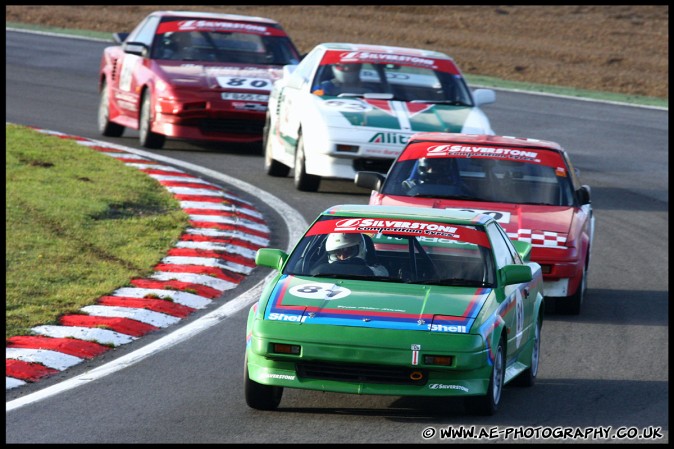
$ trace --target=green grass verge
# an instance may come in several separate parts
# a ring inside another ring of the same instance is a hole
[[[6,337],[29,334],[30,328],[44,324],[58,324],[58,316],[68,313],[76,313],[84,306],[94,304],[97,298],[129,284],[131,278],[149,276],[153,268],[176,242],[188,224],[188,218],[176,199],[162,186],[148,175],[117,160],[71,141],[43,134],[28,128],[7,124],[6,129]]]

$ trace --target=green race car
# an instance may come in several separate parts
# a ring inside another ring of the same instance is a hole
[[[543,309],[543,285],[540,265],[530,260],[531,243],[511,240],[492,216],[457,210],[386,206],[342,205],[329,208],[319,215],[289,255],[278,249],[263,248],[257,251],[256,264],[279,271],[265,288],[259,301],[251,307],[247,321],[244,384],[246,403],[254,409],[271,410],[279,407],[284,387],[344,393],[407,396],[465,396],[468,411],[489,416],[499,408],[503,386],[512,380],[529,387],[534,384],[538,370]]]

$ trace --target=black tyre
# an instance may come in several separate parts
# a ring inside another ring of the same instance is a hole
[[[162,149],[166,139],[164,135],[158,134],[151,131],[152,121],[153,120],[151,106],[151,100],[150,93],[148,91],[143,95],[139,120],[139,141],[141,146],[151,149]]]
[[[245,399],[248,406],[254,409],[261,410],[276,410],[282,398],[283,391],[283,387],[271,386],[260,384],[249,379],[247,356],[244,362],[244,389]]]
[[[534,331],[534,339],[533,346],[529,368],[528,368],[515,378],[512,383],[519,386],[528,387],[535,385],[540,359],[540,347],[541,329],[542,323],[540,319],[538,319]]]
[[[270,127],[270,119],[267,117],[264,129],[263,139],[264,157],[264,167],[265,171],[269,176],[278,177],[287,177],[291,168],[273,159],[269,135],[268,135]]]
[[[295,157],[294,176],[294,182],[296,189],[301,191],[314,192],[318,190],[320,184],[321,178],[320,176],[312,175],[306,173],[305,162],[305,153],[303,139],[302,135],[300,134],[297,145]]]
[[[98,130],[101,135],[109,137],[120,137],[124,134],[125,127],[121,125],[114,123],[109,120],[109,94],[106,82],[104,82],[101,88],[99,105],[97,118],[98,124]]]
[[[580,285],[575,293],[567,298],[557,299],[555,306],[557,312],[568,315],[579,315],[587,288],[587,263],[582,274]]]
[[[490,378],[487,394],[483,396],[466,397],[465,406],[468,411],[473,414],[487,416],[491,416],[498,410],[501,400],[505,374],[505,345],[502,337],[495,351],[492,374]]]

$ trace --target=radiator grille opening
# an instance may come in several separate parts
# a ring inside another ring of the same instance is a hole
[[[322,362],[299,362],[296,367],[298,377],[329,380],[375,383],[394,384],[425,385],[427,381],[427,374],[425,370],[402,367],[375,365],[332,363]]]
[[[368,158],[359,158],[353,160],[353,167],[355,171],[373,171],[385,174],[387,173],[394,160],[395,159]]]
[[[225,119],[201,119],[198,123],[199,129],[204,133],[225,133],[230,134],[257,135],[262,136],[264,121],[260,120],[247,120]]]

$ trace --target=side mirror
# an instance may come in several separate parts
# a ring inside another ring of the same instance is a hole
[[[257,250],[255,260],[256,265],[261,266],[272,268],[278,270],[282,268],[288,258],[288,254],[283,251],[279,249],[266,248],[262,248]]]
[[[514,265],[507,265],[500,269],[500,277],[503,281],[504,285],[518,284],[519,283],[530,282],[533,278],[531,267],[528,265]]]
[[[473,96],[476,106],[480,106],[493,103],[495,102],[495,91],[491,89],[477,89],[473,92]]]
[[[307,80],[299,74],[295,75],[295,72],[298,65],[292,64],[283,66],[282,80],[285,86],[295,89],[301,89],[307,84]]]
[[[591,202],[591,193],[590,195],[591,190],[589,185],[583,185],[576,191],[576,195],[578,200],[581,205],[590,204]]]
[[[147,45],[139,42],[129,42],[123,44],[123,48],[124,52],[128,54],[132,54],[143,57],[147,57],[149,53],[149,49]]]
[[[378,192],[383,184],[386,178],[383,174],[377,172],[369,171],[358,171],[355,176],[354,181],[357,186],[373,190]]]

